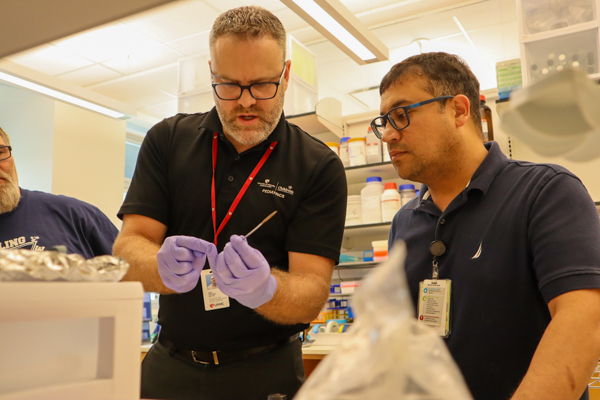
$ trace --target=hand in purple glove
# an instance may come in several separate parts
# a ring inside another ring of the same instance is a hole
[[[216,257],[212,254],[208,254],[209,260],[217,285],[222,292],[247,307],[254,309],[271,300],[277,287],[277,280],[271,274],[271,269],[267,261],[259,251],[249,246],[244,237],[233,235],[223,251]]]
[[[166,238],[161,248],[157,254],[158,266],[158,272],[165,286],[179,293],[183,293],[191,291],[197,284],[199,279],[200,273],[204,267],[207,255],[212,253],[215,258],[218,252],[214,244],[208,242],[198,238],[187,236],[172,236]]]

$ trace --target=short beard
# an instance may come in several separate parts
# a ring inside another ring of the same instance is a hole
[[[8,179],[8,183],[0,184],[0,214],[8,213],[16,208],[19,202],[20,198],[20,191],[18,186],[8,177],[3,174],[2,177]]]
[[[265,112],[259,108],[255,108],[251,107],[247,109],[242,107],[238,107],[232,111],[229,115],[221,108],[220,103],[216,101],[216,107],[223,126],[223,130],[236,141],[246,146],[254,146],[266,140],[278,124],[282,113],[284,102],[284,94],[280,91],[276,101],[271,111]],[[256,114],[260,120],[259,126],[254,128],[243,128],[236,125],[237,115],[246,113]]]

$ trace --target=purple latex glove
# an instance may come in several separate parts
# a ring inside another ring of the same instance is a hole
[[[158,266],[158,272],[165,286],[179,293],[183,293],[188,292],[195,288],[198,282],[200,274],[205,264],[207,254],[213,254],[213,259],[218,252],[214,244],[198,238],[187,236],[172,236],[166,238],[161,248],[157,254]]]
[[[261,252],[248,245],[245,237],[233,235],[223,251],[216,258],[213,253],[208,255],[217,285],[222,292],[247,307],[254,309],[271,300],[277,287],[277,280],[271,274],[271,268]]]

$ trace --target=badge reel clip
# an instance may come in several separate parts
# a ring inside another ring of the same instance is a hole
[[[434,240],[429,247],[430,252],[433,257],[432,265],[433,269],[432,275],[432,279],[420,282],[419,287],[418,310],[418,323],[432,327],[438,335],[445,338],[450,335],[450,311],[451,289],[451,279],[439,279],[439,271],[437,258],[446,253],[446,246],[442,241]]]

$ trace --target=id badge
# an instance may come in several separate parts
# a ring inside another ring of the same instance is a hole
[[[425,280],[419,283],[418,316],[418,323],[432,327],[438,335],[445,338],[450,335],[450,311],[451,289],[451,280],[445,279],[438,279],[436,280]]]
[[[202,288],[205,310],[208,311],[222,309],[230,306],[229,297],[222,292],[217,286],[211,269],[206,269],[201,271],[200,283],[202,284]]]

